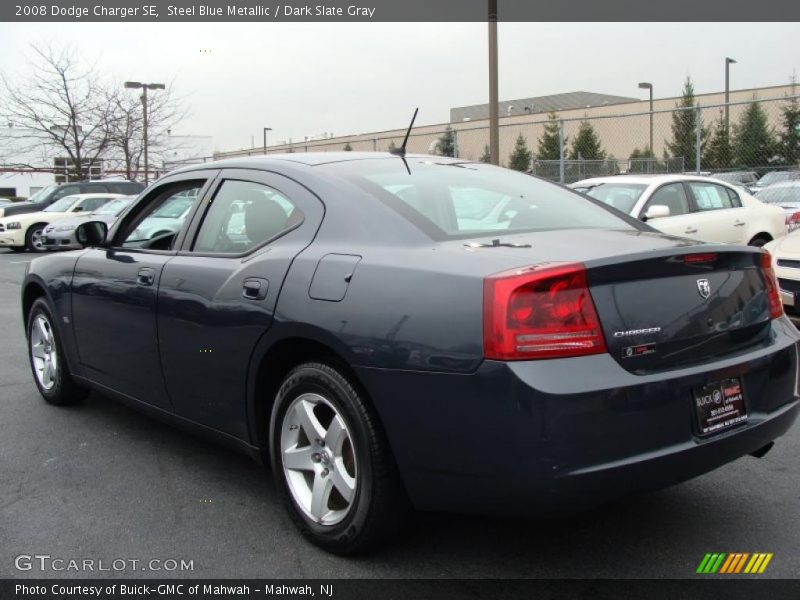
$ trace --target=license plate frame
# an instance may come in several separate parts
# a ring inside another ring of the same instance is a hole
[[[747,422],[749,415],[746,402],[744,386],[740,377],[729,377],[692,388],[692,401],[696,427],[698,435],[702,437],[712,436],[734,428]]]

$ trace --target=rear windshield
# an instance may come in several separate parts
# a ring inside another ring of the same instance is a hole
[[[507,233],[560,229],[593,228],[634,229],[630,223],[612,212],[569,190],[518,172],[482,164],[437,162],[418,158],[407,158],[409,173],[401,158],[385,160],[366,160],[335,163],[320,167],[333,171],[387,204],[435,239],[478,237],[502,232]]]
[[[581,185],[582,191],[588,195],[610,206],[627,214],[631,214],[637,202],[644,191],[648,186],[644,184],[620,183],[598,183],[594,184]]]

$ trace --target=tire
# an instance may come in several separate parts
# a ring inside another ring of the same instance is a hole
[[[771,240],[761,236],[757,236],[750,240],[748,245],[754,247],[762,247],[771,241]]]
[[[39,298],[33,304],[28,316],[27,329],[27,337],[29,361],[34,381],[41,395],[48,403],[59,406],[76,404],[85,398],[89,391],[74,382],[70,374],[64,357],[60,337],[54,325],[54,320],[45,298]]]
[[[373,409],[346,376],[330,365],[319,363],[304,363],[292,370],[284,380],[277,394],[271,417],[270,432],[271,462],[276,485],[294,523],[311,542],[333,553],[348,555],[359,553],[389,540],[397,533],[409,512],[407,499],[388,445]],[[320,435],[307,434],[310,429]]]
[[[45,223],[37,223],[28,228],[25,237],[25,248],[31,252],[41,253],[47,250],[45,246],[41,242],[41,236],[47,224]]]
[[[23,252],[25,249],[25,247],[21,246],[9,246],[10,250],[15,253]]]

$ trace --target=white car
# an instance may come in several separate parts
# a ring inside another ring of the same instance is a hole
[[[785,212],[778,207],[764,204],[739,187],[707,177],[684,175],[624,175],[588,179],[572,184],[571,188],[586,194],[647,223],[653,227],[668,234],[702,241],[760,246],[787,234]]]
[[[78,194],[66,196],[56,201],[43,210],[38,212],[19,214],[0,218],[0,248],[6,247],[16,251],[28,250],[34,252],[42,252],[46,250],[42,240],[42,234],[45,227],[49,224],[82,213],[90,213],[112,199],[122,197],[122,194],[102,193],[92,193],[90,194]]]
[[[787,314],[795,323],[800,322],[800,231],[795,231],[780,239],[769,243],[764,247],[772,254],[773,265],[778,281],[781,298]]]

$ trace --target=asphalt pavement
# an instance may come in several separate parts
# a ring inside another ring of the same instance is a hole
[[[49,407],[38,394],[28,365],[19,299],[21,279],[31,256],[0,250],[0,539],[0,577],[100,577],[415,578],[550,578],[691,577],[706,552],[769,552],[775,555],[763,577],[799,577],[800,569],[800,424],[777,442],[773,450],[762,459],[746,457],[699,478],[659,492],[633,497],[591,512],[558,519],[523,520],[419,513],[402,539],[368,556],[353,559],[332,556],[307,543],[295,530],[280,503],[268,472],[250,459],[163,424],[94,393],[82,405],[68,408]],[[93,561],[94,571],[52,570],[50,560],[63,559],[57,565],[68,569],[70,560]],[[191,562],[192,570],[166,571],[175,566],[170,560]],[[161,571],[142,570],[152,560],[161,561],[150,566]],[[16,558],[36,555],[52,557],[48,559]],[[97,571],[101,564],[113,570]]]

